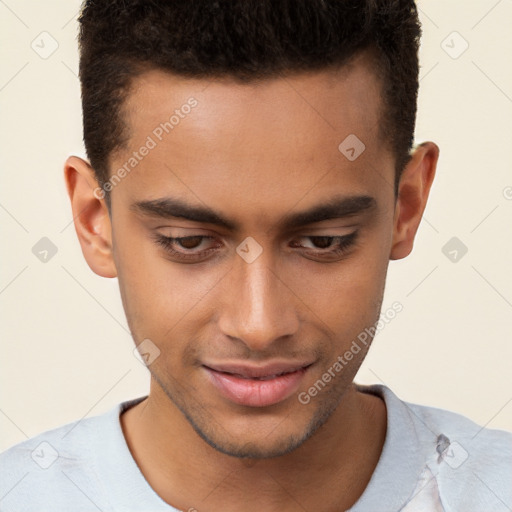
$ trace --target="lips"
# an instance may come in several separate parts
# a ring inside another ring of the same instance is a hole
[[[237,404],[252,407],[263,407],[273,405],[285,400],[297,390],[303,378],[311,363],[295,362],[273,362],[259,367],[240,364],[209,364],[203,366],[212,384],[223,397]]]

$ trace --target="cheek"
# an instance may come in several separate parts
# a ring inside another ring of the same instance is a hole
[[[176,273],[172,273],[170,264],[159,256],[156,249],[146,235],[138,232],[137,228],[129,229],[121,229],[117,228],[114,238],[114,254],[123,304],[132,332],[138,337],[157,337],[158,331],[154,328],[163,323],[172,323],[170,316],[175,311],[179,314],[180,304],[176,291],[183,293],[183,288]]]
[[[312,311],[318,315],[336,335],[346,334],[354,329],[366,326],[368,322],[372,322],[378,314],[383,295],[387,269],[387,259],[373,248],[361,248],[342,262],[331,265],[319,265],[301,269],[294,278],[298,290],[297,294]]]
[[[119,284],[124,308],[131,329],[137,339],[151,338],[159,345],[178,337],[182,337],[184,326],[188,325],[188,319],[194,317],[201,308],[205,298],[219,281],[226,269],[218,268],[208,272],[195,265],[181,265],[167,260],[164,253],[145,235],[137,233],[135,229],[125,234],[119,230],[115,239],[115,255]]]

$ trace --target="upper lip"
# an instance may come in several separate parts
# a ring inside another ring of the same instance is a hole
[[[307,367],[311,365],[311,362],[272,362],[257,366],[255,365],[248,365],[245,363],[213,363],[204,364],[205,367],[215,371],[227,373],[247,378],[255,378],[266,377],[286,373],[290,373]]]

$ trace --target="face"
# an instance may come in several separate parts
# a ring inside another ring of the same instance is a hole
[[[226,80],[187,80],[154,70],[136,79],[124,109],[130,137],[128,147],[112,156],[111,172],[121,177],[113,182],[111,222],[112,257],[127,318],[137,346],[145,339],[152,379],[151,396],[168,410],[179,409],[200,436],[220,451],[237,456],[271,457],[289,452],[310,437],[338,408],[368,350],[364,345],[340,371],[331,369],[361,332],[379,319],[387,268],[396,235],[393,156],[380,136],[380,86],[363,57],[358,57],[350,67],[247,84]],[[317,393],[308,393],[316,385]]]

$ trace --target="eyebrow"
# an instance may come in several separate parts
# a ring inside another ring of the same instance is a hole
[[[130,210],[142,215],[164,219],[180,218],[199,223],[215,225],[234,232],[241,231],[240,223],[225,217],[206,206],[195,206],[177,198],[165,197],[157,199],[139,201],[130,205]],[[353,216],[376,209],[377,203],[373,197],[366,195],[355,195],[353,196],[335,196],[327,201],[303,211],[289,213],[283,216],[279,224],[285,230],[291,230],[311,224],[333,219],[339,219]]]

